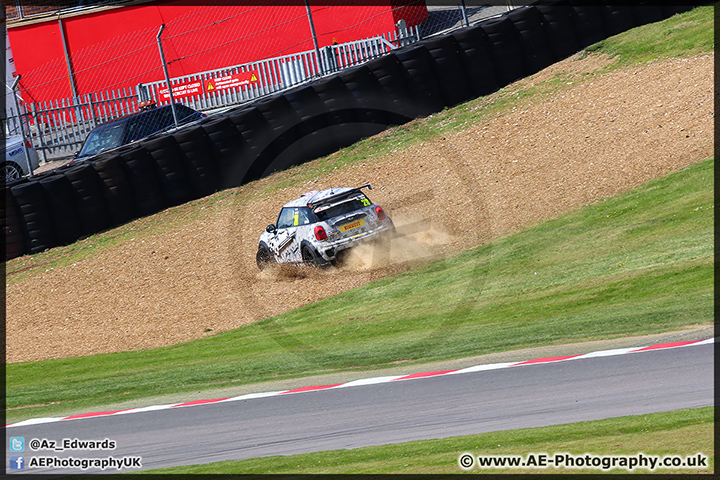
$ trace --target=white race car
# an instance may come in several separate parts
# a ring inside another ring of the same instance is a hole
[[[371,184],[367,184],[357,188],[337,188],[309,192],[283,206],[279,214],[276,224],[268,226],[266,230],[260,237],[256,258],[258,266],[261,270],[272,263],[299,265],[308,265],[325,268],[336,263],[340,255],[348,249],[365,242],[383,239],[393,235],[395,231],[394,224],[381,207],[371,202],[361,190],[365,188],[372,190]]]

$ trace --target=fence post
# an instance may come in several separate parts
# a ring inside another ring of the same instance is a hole
[[[22,146],[24,153],[26,159],[28,164],[30,177],[34,175],[33,170],[32,164],[30,158],[27,146],[27,139],[24,128],[16,90],[22,75],[19,74],[13,83],[12,88],[14,101],[18,115],[20,123],[20,128],[22,136]]]
[[[174,122],[176,129],[178,126],[178,121],[176,112],[175,107],[173,94],[166,62],[162,46],[161,35],[165,27],[165,24],[162,24],[156,38],[158,45],[164,72],[166,83],[168,90]]]
[[[323,48],[325,54],[324,59],[327,66],[327,72],[336,72],[339,68],[338,63],[336,55],[336,51],[334,47],[329,45]]]
[[[320,57],[320,53],[313,21],[311,12],[308,0],[305,0],[305,4],[306,8],[312,36],[315,52],[316,57],[317,73],[321,75],[325,73],[324,72]]]
[[[92,124],[93,129],[97,124],[96,114],[95,109],[95,104],[93,100],[95,93],[91,93],[93,94],[88,94],[88,101],[90,108],[90,112],[92,123]]]
[[[139,83],[136,87],[136,95],[138,99],[138,102],[147,101],[152,100],[150,92],[148,86],[144,85],[143,83]]]
[[[408,45],[412,43],[410,39],[409,40],[410,34],[407,28],[406,22],[404,19],[400,19],[396,24],[399,33],[398,34],[399,46],[404,46]]]
[[[467,13],[466,5],[465,4],[465,0],[461,0],[461,11],[462,15],[463,23],[465,27],[469,27],[469,21]]]
[[[65,36],[63,24],[61,15],[58,12],[58,20],[61,42],[63,47],[71,90],[74,101],[77,103],[78,94],[75,81],[74,74]]]
[[[40,119],[37,112],[37,105],[32,102],[31,107],[32,115],[35,123],[38,141],[39,145],[39,149],[42,155],[42,162],[45,163],[47,162],[47,158],[46,149],[43,136],[44,132],[44,125],[41,129]]]

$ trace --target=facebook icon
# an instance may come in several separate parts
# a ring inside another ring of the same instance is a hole
[[[10,458],[10,469],[13,470],[24,470],[24,456],[22,455],[11,455]]]

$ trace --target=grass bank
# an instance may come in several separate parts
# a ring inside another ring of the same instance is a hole
[[[707,160],[631,191],[469,251],[257,323],[192,342],[157,349],[7,365],[8,421],[85,409],[117,401],[193,391],[339,371],[380,369],[401,362],[422,363],[532,347],[673,331],[689,325],[711,325],[713,320],[713,282],[714,160]]]

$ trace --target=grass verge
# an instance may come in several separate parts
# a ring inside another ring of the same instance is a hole
[[[115,402],[171,393],[181,393],[338,371],[379,369],[401,362],[422,363],[532,347],[673,331],[689,325],[711,325],[713,320],[713,282],[714,160],[707,160],[618,196],[469,251],[257,323],[192,342],[157,349],[6,365],[8,421],[85,409]]]
[[[392,474],[511,473],[515,474],[532,473],[538,474],[565,473],[581,474],[594,473],[663,473],[706,474],[714,472],[714,407],[700,408],[567,424],[563,425],[487,433],[436,440],[419,441],[349,450],[338,450],[289,456],[278,456],[145,471],[137,473],[156,474]],[[675,455],[692,457],[699,453],[707,456],[707,467],[673,468],[658,468],[653,471],[646,468],[603,470],[599,468],[479,468],[476,462],[474,467],[464,470],[459,467],[458,459],[464,452],[476,456],[503,455],[521,456],[527,462],[529,453],[554,455],[569,454],[583,458],[587,454],[598,456],[632,456],[641,453],[646,457]]]

